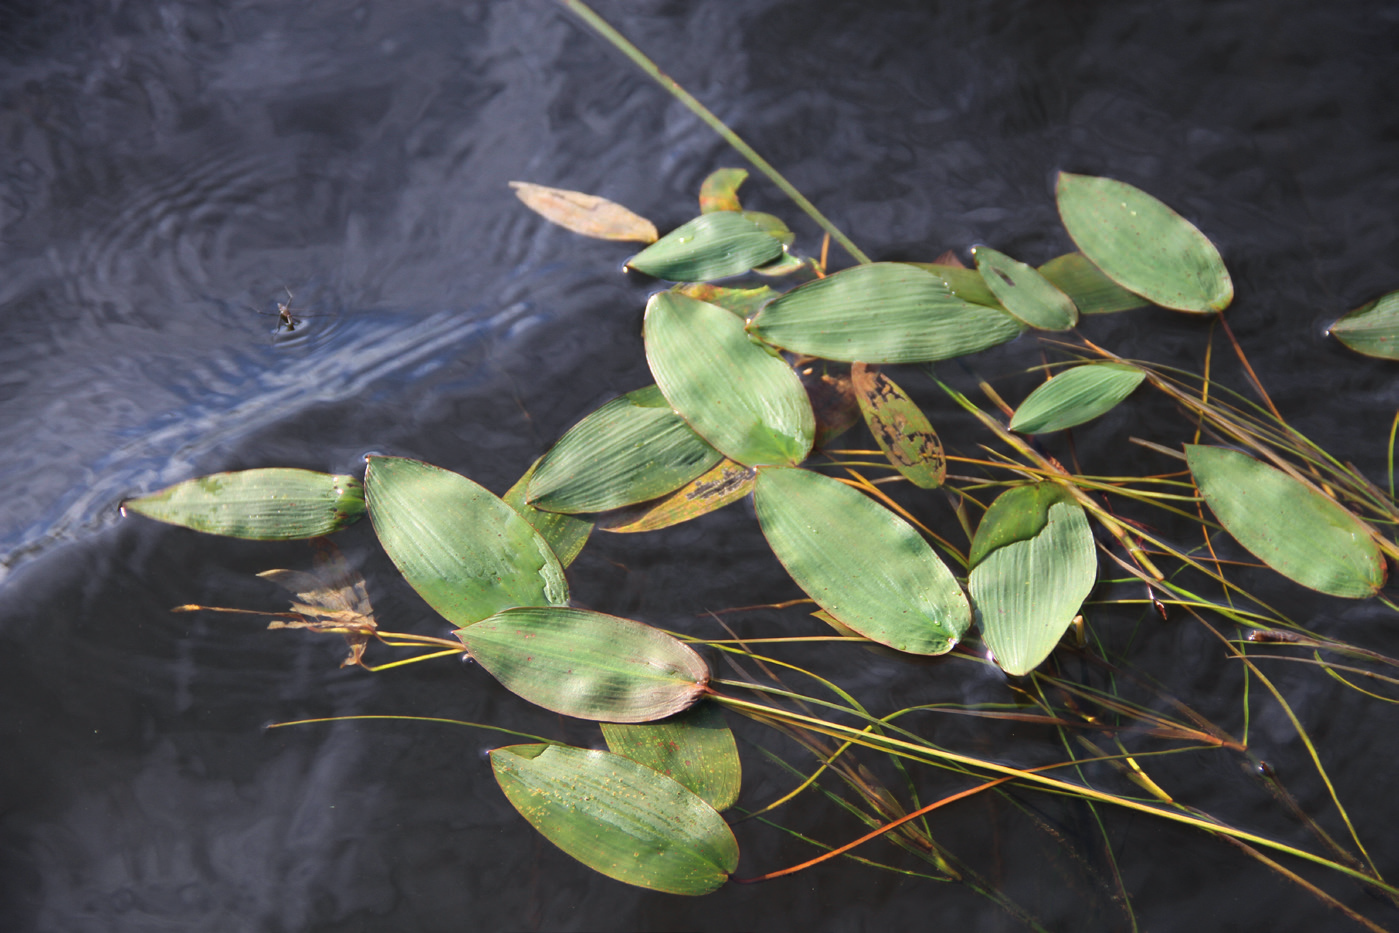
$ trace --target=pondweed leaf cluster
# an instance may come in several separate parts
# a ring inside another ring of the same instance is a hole
[[[526,182],[512,183],[523,202],[549,220],[587,236],[648,243],[626,267],[665,282],[644,308],[645,354],[654,380],[604,405],[572,428],[501,498],[451,469],[403,458],[371,456],[363,479],[273,468],[194,479],[126,503],[128,510],[204,532],[258,539],[320,538],[369,515],[377,538],[404,578],[452,626],[459,641],[378,630],[361,587],[343,570],[273,575],[302,594],[286,615],[349,638],[358,664],[370,639],[471,657],[521,699],[566,716],[601,722],[610,752],[538,743],[495,749],[491,766],[508,800],[558,847],[605,875],[658,891],[702,895],[728,882],[738,863],[738,843],[721,813],[739,798],[741,765],[721,708],[741,713],[799,742],[852,787],[873,824],[889,829],[939,877],[970,877],[912,819],[942,803],[907,805],[841,756],[853,744],[909,762],[957,768],[993,787],[1009,781],[1137,810],[1324,865],[1393,897],[1352,829],[1349,847],[1320,833],[1317,853],[1250,834],[1180,808],[1128,754],[1101,753],[1155,800],[1145,801],[946,749],[898,724],[902,711],[872,711],[836,689],[817,707],[782,706],[783,686],[720,680],[689,638],[571,605],[566,570],[595,530],[635,534],[694,519],[751,495],[758,523],[778,560],[815,606],[812,634],[839,632],[827,650],[848,653],[875,644],[910,657],[945,654],[968,644],[1022,684],[1049,722],[1066,712],[1045,697],[1048,683],[1068,697],[1078,688],[1042,667],[1072,629],[1073,650],[1092,651],[1082,610],[1105,565],[1149,585],[1161,607],[1199,615],[1209,602],[1180,580],[1205,581],[1236,596],[1209,611],[1263,643],[1286,644],[1296,624],[1248,601],[1212,551],[1228,536],[1263,563],[1301,586],[1351,600],[1376,596],[1399,549],[1379,529],[1399,520],[1393,501],[1262,409],[1225,400],[1145,362],[1124,360],[1076,335],[1079,317],[1153,305],[1208,316],[1227,308],[1235,289],[1220,253],[1196,226],[1144,191],[1112,179],[1061,173],[1055,194],[1074,251],[1036,268],[985,245],[973,249],[974,269],[949,256],[932,262],[864,262],[836,271],[800,253],[781,219],[741,208],[742,169],[719,169],[701,187],[699,216],[661,237],[648,220],[602,198]],[[991,459],[952,457],[928,415],[882,366],[959,358],[1035,333],[1056,356],[1051,377],[1014,407],[984,383],[989,409],[933,379],[990,432]],[[1212,441],[1161,451],[1174,473],[1104,481],[1068,471],[1033,438],[1087,424],[1145,387],[1171,397]],[[1243,752],[1244,744],[1199,719],[1177,722],[1131,704],[1080,693],[1074,711],[1096,702],[1164,737]],[[1106,501],[1116,496],[1198,517],[1207,547],[1184,549],[1120,518]],[[1332,332],[1355,349],[1389,356],[1394,304],[1389,295],[1337,323]],[[924,526],[884,490],[889,482],[949,507],[966,536],[954,541]],[[862,421],[876,446],[840,451],[831,442]],[[741,642],[710,648],[752,657]],[[975,478],[948,467],[951,460],[981,471]],[[1300,633],[1293,641],[1338,646]]]

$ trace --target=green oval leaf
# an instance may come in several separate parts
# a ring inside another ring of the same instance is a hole
[[[783,251],[782,244],[752,220],[738,213],[727,211],[718,211],[701,215],[672,231],[628,261],[628,267],[660,279],[682,282],[705,281],[744,273],[779,257]]]
[[[1143,297],[1123,288],[1105,275],[1081,253],[1075,252],[1057,257],[1039,267],[1039,272],[1062,291],[1069,296],[1081,314],[1111,313],[1138,308],[1149,304]]]
[[[750,340],[736,316],[719,307],[673,292],[661,292],[651,297],[644,319],[645,348],[650,368],[664,396],[698,434],[729,458],[747,465],[800,462],[809,454],[814,434],[814,415],[799,377],[786,362]]]
[[[921,488],[937,488],[945,480],[946,460],[942,444],[926,416],[898,385],[881,372],[869,369],[864,363],[855,363],[851,370],[851,381],[858,403],[871,432],[888,459],[902,475]]]
[[[543,456],[527,489],[528,503],[542,510],[571,513],[599,512],[653,499],[673,491],[711,468],[723,456],[699,436],[682,417],[673,411],[657,386],[648,386],[610,401],[575,425]]]
[[[677,782],[619,754],[554,745],[518,745],[491,751],[493,773],[509,801],[533,827],[567,854],[600,873],[629,884],[672,894],[702,895],[720,888],[737,866],[740,851],[731,830],[714,808]]]
[[[536,460],[521,478],[501,498],[526,520],[551,547],[563,567],[568,567],[581,551],[595,524],[590,520],[563,513],[544,511],[528,504],[526,500],[527,488],[540,462]]]
[[[1019,322],[1007,313],[955,297],[939,276],[905,263],[872,263],[849,268],[793,289],[766,305],[750,323],[748,329],[765,342],[799,353],[848,362],[895,363],[941,360],[979,351],[1014,338],[1023,330]]]
[[[1192,224],[1156,198],[1130,185],[1113,179],[1060,172],[1055,192],[1062,221],[1078,249],[1111,280],[1156,304],[1177,310],[1206,313],[1224,309],[1233,299],[1232,281],[1217,248]]]
[[[737,191],[749,176],[749,171],[741,168],[722,168],[711,173],[702,183],[698,197],[701,213],[708,213],[718,211],[742,211]]]
[[[160,521],[211,534],[258,540],[282,540],[312,538],[329,534],[357,521],[365,512],[363,484],[355,477],[288,468],[269,468],[215,474],[185,481],[148,495],[124,501],[121,508]]]
[[[777,557],[800,587],[833,617],[866,637],[899,650],[919,654],[940,654],[952,649],[970,624],[970,608],[955,578],[926,542],[907,522],[860,492],[832,478],[798,468],[761,469],[755,491],[755,506],[762,530]]]
[[[1365,598],[1376,594],[1385,581],[1385,564],[1371,528],[1336,501],[1282,471],[1241,452],[1214,446],[1185,445],[1186,460],[1200,492],[1222,526],[1246,549],[1276,571],[1302,585],[1329,594],[1349,598]]]
[[[668,634],[638,622],[590,611],[561,607],[511,608],[456,632],[469,654],[510,691],[541,707],[575,718],[616,722],[645,722],[663,718],[691,706],[705,692],[710,670],[695,651]]]
[[[505,608],[523,605],[561,605],[569,598],[561,564],[550,546],[519,513],[487,490],[463,476],[419,461],[392,457],[370,457],[364,482],[371,520],[379,540],[404,577],[431,607],[457,626],[469,626]]]
[[[663,721],[637,724],[602,723],[601,728],[609,749],[677,781],[698,795],[717,811],[726,810],[736,802],[741,786],[741,765],[733,733],[726,723],[722,710],[712,702],[703,702]]]
[[[1046,433],[1069,428],[1101,416],[1130,395],[1146,376],[1143,370],[1129,364],[1115,363],[1095,363],[1073,367],[1062,372],[1035,389],[1014,413],[1009,426],[1011,430],[1026,434]]]
[[[1028,326],[1043,330],[1058,331],[1072,329],[1078,322],[1078,310],[1071,298],[1032,267],[987,246],[979,246],[972,249],[978,271],[990,290],[1009,313]]]
[[[671,494],[651,502],[642,503],[596,516],[597,528],[616,533],[635,533],[656,530],[685,522],[709,513],[746,496],[751,490],[756,479],[757,470],[724,458],[716,466]]]
[[[981,521],[972,546],[976,557],[967,582],[984,640],[1002,669],[1017,677],[1028,673],[1050,655],[1096,582],[1097,562],[1093,536],[1082,507],[1053,483],[1010,489],[996,500]]]
[[[1394,291],[1365,304],[1344,316],[1329,328],[1328,332],[1349,348],[1364,355],[1387,359],[1399,359],[1399,291]]]

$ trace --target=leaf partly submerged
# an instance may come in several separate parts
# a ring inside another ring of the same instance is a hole
[[[1005,310],[980,273],[975,269],[969,269],[961,265],[948,265],[940,262],[936,263],[914,262],[909,264],[938,276],[951,293],[955,296],[971,303],[995,308],[1001,311]]]
[[[1352,350],[1368,356],[1392,360],[1399,359],[1399,291],[1394,291],[1363,305],[1341,318],[1328,329],[1328,333]]]
[[[1011,430],[1026,434],[1049,433],[1078,425],[1098,417],[1110,410],[1132,393],[1145,377],[1145,372],[1138,367],[1122,363],[1095,363],[1073,367],[1063,371],[1034,390],[1015,411],[1009,426]]]
[[[371,521],[383,547],[410,585],[437,611],[456,626],[469,626],[503,609],[518,606],[562,605],[568,601],[568,589],[560,562],[552,548],[526,520],[509,505],[466,477],[416,460],[377,456],[368,458],[365,485]]]
[[[982,519],[974,539],[968,585],[983,638],[1002,670],[1020,677],[1037,667],[1054,649],[1096,582],[1097,562],[1093,536],[1082,507],[1055,483],[1012,488],[998,497]]]
[[[945,653],[955,645],[970,624],[970,607],[957,581],[924,538],[904,520],[869,497],[838,480],[801,468],[768,468],[760,471],[755,491],[755,507],[764,534],[780,562],[803,590],[840,622],[872,640],[906,652],[932,655]]]
[[[683,283],[672,288],[678,293],[725,308],[745,321],[754,314],[767,302],[777,297],[779,293],[765,285],[750,289],[724,287],[705,283]]]
[[[1339,597],[1366,598],[1378,592],[1386,578],[1385,564],[1373,530],[1338,502],[1277,468],[1236,450],[1204,445],[1185,445],[1187,463],[1203,498],[1223,526],[1241,545],[1270,567],[1303,586]]]
[[[849,268],[796,288],[767,304],[749,324],[749,330],[762,341],[795,352],[848,362],[889,363],[923,362],[946,359],[982,350],[1007,341],[1021,333],[1023,326],[1006,312],[956,297],[938,275],[913,265],[897,263],[872,263]]]
[[[497,748],[490,753],[494,775],[510,803],[542,834],[561,850],[594,870],[622,882],[665,893],[702,896],[721,887],[738,865],[739,849],[731,830],[715,809],[678,782],[628,758],[609,752],[540,744]]]
[[[1072,299],[1034,268],[989,247],[979,246],[972,249],[977,268],[989,288],[1006,311],[1028,326],[1043,330],[1058,331],[1072,329],[1078,322],[1078,310]]]
[[[733,733],[725,721],[723,710],[712,702],[701,702],[687,710],[661,721],[635,724],[601,723],[601,729],[610,750],[633,760],[677,781],[698,795],[718,811],[726,810],[736,802],[741,787],[741,765]]]
[[[1081,314],[1087,315],[1116,312],[1138,308],[1149,304],[1145,298],[1123,288],[1105,275],[1081,253],[1073,252],[1052,259],[1039,267],[1039,272],[1062,291],[1069,296]]]
[[[672,526],[705,515],[742,498],[750,492],[756,480],[757,470],[724,458],[716,466],[669,495],[653,500],[594,516],[598,529],[616,533],[638,533]]]
[[[558,606],[511,608],[456,632],[471,656],[510,691],[543,708],[576,718],[616,722],[645,722],[663,718],[691,706],[707,689],[709,668],[694,650],[666,633],[638,622],[590,611]]]
[[[589,519],[559,512],[544,511],[529,504],[526,500],[528,486],[535,473],[540,461],[536,460],[521,478],[502,496],[502,500],[518,512],[541,536],[554,552],[562,567],[568,567],[582,550],[595,524]]]
[[[611,400],[576,424],[542,457],[527,487],[527,501],[538,509],[569,513],[599,512],[650,500],[671,492],[713,467],[723,456],[695,432],[670,406],[657,386],[652,385]]]
[[[330,534],[360,519],[366,513],[362,483],[355,477],[288,468],[267,468],[214,474],[185,481],[148,495],[124,501],[121,508],[159,521],[211,534],[257,540],[287,540],[317,537]]]
[[[742,214],[728,211],[718,211],[701,215],[669,233],[627,261],[628,267],[657,278],[679,282],[699,282],[741,274],[777,259],[783,252],[782,244],[756,223]]]
[[[805,459],[811,449],[815,428],[811,405],[795,371],[784,360],[751,341],[737,317],[722,308],[673,292],[659,292],[648,303],[643,326],[647,361],[664,397],[699,435],[729,458],[746,465],[797,463]]]
[[[915,485],[928,489],[940,487],[946,475],[946,459],[942,444],[927,417],[904,391],[886,375],[856,362],[851,368],[851,383],[861,410],[871,432],[888,459],[902,475]]]
[[[613,202],[595,195],[512,180],[509,185],[524,204],[546,219],[575,233],[599,239],[653,243],[658,239],[658,231],[652,222]]]
[[[1233,283],[1217,249],[1200,230],[1161,201],[1129,184],[1108,178],[1060,172],[1055,193],[1062,222],[1079,250],[1112,281],[1162,307],[1198,313],[1210,313],[1224,309],[1233,300]]]

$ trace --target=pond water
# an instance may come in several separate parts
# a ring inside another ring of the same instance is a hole
[[[521,179],[606,195],[670,228],[691,217],[700,180],[740,159],[697,120],[553,2],[25,2],[0,6],[0,435],[7,502],[0,520],[0,928],[8,931],[610,929],[1022,929],[1021,921],[973,890],[837,861],[785,879],[690,900],[638,891],[584,870],[531,831],[499,793],[483,753],[502,742],[487,732],[423,723],[353,721],[266,731],[265,724],[318,716],[406,713],[496,723],[592,746],[597,730],[526,707],[473,666],[445,660],[376,675],[338,668],[339,640],[264,630],[256,620],[168,612],[181,603],[280,608],[284,597],[253,572],[308,563],[306,545],[223,541],[117,514],[120,500],[194,475],[267,465],[356,472],[366,451],[412,456],[466,473],[499,494],[573,422],[612,396],[648,384],[639,319],[651,283],[618,272],[630,250],[553,229],[519,206],[506,182]],[[1383,486],[1388,425],[1399,399],[1395,365],[1356,357],[1323,336],[1337,316],[1399,283],[1399,13],[1380,2],[892,3],[599,2],[596,8],[743,135],[875,258],[922,260],[982,242],[1037,263],[1070,249],[1053,207],[1056,170],[1111,175],[1144,187],[1189,216],[1222,248],[1240,295],[1228,319],[1278,406],[1299,429]],[[1144,930],[1330,928],[1342,918],[1223,842],[1199,832],[1027,793],[966,803],[933,824],[936,837],[1048,929],[1129,929],[1109,878],[1119,871]],[[597,536],[569,575],[579,604],[719,638],[705,612],[799,595],[763,545],[747,503],[654,536]],[[1282,669],[1275,680],[1305,721],[1380,871],[1396,867],[1394,710],[1310,671]],[[1142,672],[1241,732],[1238,672],[1199,626],[1103,613],[1096,626],[1135,633]],[[791,652],[880,710],[933,701],[1008,701],[1006,683],[971,665],[909,664],[850,650]],[[1250,829],[1315,847],[1236,755],[1164,758],[1157,779],[1182,800]],[[1170,466],[1125,440],[1130,433],[1173,445],[1189,438],[1189,421],[1150,403],[1077,433],[1077,454],[1090,473],[1159,472]],[[1088,320],[1083,333],[1122,354],[1198,369],[1209,324],[1160,310]],[[438,635],[446,626],[400,581],[363,522],[338,538],[367,578],[381,624]],[[1345,832],[1287,721],[1257,702],[1252,747],[1333,835]],[[1265,593],[1318,630],[1383,651],[1399,652],[1393,619],[1379,606],[1321,600],[1281,583]],[[1061,755],[1051,732],[937,721],[945,745],[1010,762]],[[776,829],[741,824],[742,876],[795,864],[816,850]],[[836,844],[864,831],[827,801],[806,795],[777,814],[784,827]],[[969,360],[970,371],[1023,398],[1040,352],[1023,342]],[[1399,926],[1399,912],[1353,883],[1287,863],[1384,926]],[[808,253],[820,247],[815,228],[756,175],[744,189],[745,205],[787,217]],[[793,783],[747,744],[744,806],[761,806]],[[801,609],[733,617],[746,635],[820,634]],[[918,384],[949,447],[975,453],[967,421]],[[868,857],[916,870],[897,850],[877,842]],[[301,326],[278,328],[277,302],[288,301]],[[926,517],[955,530],[949,509],[931,502]],[[1216,358],[1226,381],[1246,387],[1229,359]],[[927,793],[957,789],[923,775]],[[1104,857],[1100,818],[1117,860]]]

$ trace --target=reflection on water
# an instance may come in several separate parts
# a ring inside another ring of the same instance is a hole
[[[274,464],[353,472],[367,449],[406,454],[464,471],[500,493],[569,425],[607,398],[648,383],[638,332],[646,285],[616,274],[626,250],[552,231],[520,207],[505,183],[518,178],[607,195],[668,228],[688,218],[703,175],[737,160],[699,123],[548,2],[180,3],[4,6],[0,11],[0,427],[7,504],[0,522],[0,745],[0,930],[809,929],[1018,928],[1009,916],[967,890],[846,865],[693,901],[635,892],[582,870],[526,829],[495,788],[482,755],[498,738],[448,727],[346,723],[263,732],[265,723],[315,716],[397,712],[496,722],[589,746],[597,730],[524,708],[475,667],[444,662],[377,675],[337,670],[341,643],[167,610],[184,602],[280,609],[285,595],[251,575],[268,567],[309,565],[306,547],[216,541],[115,516],[121,498],[212,471]],[[1184,209],[1222,245],[1241,295],[1230,322],[1299,428],[1380,480],[1388,420],[1399,401],[1392,366],[1345,355],[1319,337],[1325,322],[1399,282],[1399,110],[1398,22],[1385,4],[1294,2],[934,5],[709,1],[598,6],[752,142],[878,259],[925,259],[981,241],[1037,262],[1063,251],[1048,184],[1056,168],[1119,175]],[[756,533],[747,505],[653,536],[595,541],[571,575],[577,600],[593,607],[708,635],[707,610],[795,596]],[[1081,809],[1030,796],[1031,816],[988,798],[941,817],[933,832],[1054,930],[1122,927],[1096,825]],[[1109,831],[1145,929],[1317,927],[1330,919],[1316,903],[1210,838],[1113,816]],[[1375,745],[1395,714],[1296,670],[1276,678],[1315,731],[1346,797],[1372,827],[1394,822]],[[837,661],[815,650],[792,654],[877,706],[1005,700],[1001,679],[939,663],[900,665],[869,651]],[[1111,619],[1167,688],[1221,705],[1210,714],[1239,729],[1234,672],[1198,630]],[[1307,842],[1233,760],[1191,758],[1157,777],[1248,827]],[[1092,338],[1122,353],[1195,368],[1205,334],[1201,322],[1151,312],[1091,322]],[[441,624],[398,580],[365,526],[344,533],[344,550],[366,575],[381,621],[438,634]],[[1121,446],[1126,432],[1174,445],[1181,423],[1165,408],[1076,437],[1081,460],[1149,472],[1161,465]],[[1313,813],[1328,809],[1286,724],[1258,711],[1253,741]],[[1012,742],[1027,761],[1061,754],[1041,733],[996,734],[971,720],[935,724],[942,742],[990,754]],[[1290,588],[1279,597],[1376,649],[1397,650],[1374,607],[1310,603]],[[745,875],[808,858],[808,845],[744,824]],[[814,799],[785,808],[785,825],[835,843],[859,830]],[[1021,388],[1037,359],[1014,347],[972,360],[979,373]],[[819,238],[766,184],[752,180],[744,203],[785,216],[810,250]],[[751,634],[811,633],[796,610],[736,618]],[[791,782],[749,756],[748,804],[785,794]],[[305,318],[290,334],[267,315],[290,290]],[[960,415],[934,408],[945,442],[956,448]],[[1368,835],[1377,863],[1394,865],[1394,843]],[[1341,887],[1343,900],[1371,910],[1363,891]]]

